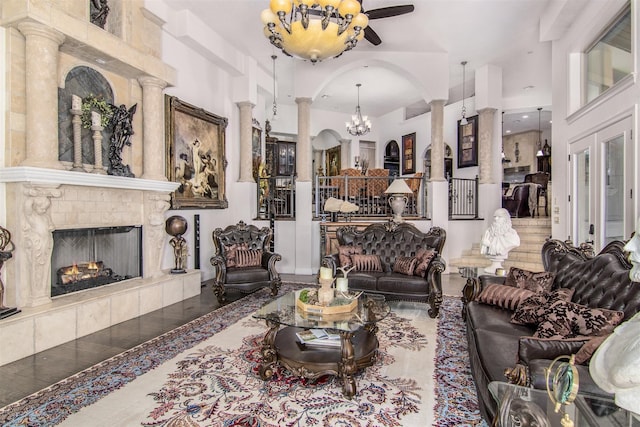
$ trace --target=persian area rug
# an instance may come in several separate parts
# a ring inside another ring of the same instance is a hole
[[[465,367],[436,355],[436,335],[438,351],[463,351],[446,341],[464,341],[463,326],[461,320],[445,315],[457,299],[445,298],[440,321],[428,318],[425,304],[392,302],[393,313],[379,325],[380,354],[376,363],[356,376],[357,393],[351,401],[343,396],[340,379],[328,376],[314,382],[298,378],[279,367],[270,381],[261,381],[257,372],[260,343],[267,326],[250,315],[270,298],[265,289],[215,311],[0,410],[0,424],[4,426],[164,426],[334,426],[412,426],[479,425],[480,418],[477,412],[473,384],[464,371]],[[451,384],[470,384],[466,393],[449,390]],[[450,332],[438,333],[448,321],[456,322]],[[439,370],[444,369],[451,374],[434,375],[434,360]],[[295,285],[283,285],[283,293],[294,289]],[[460,312],[460,308],[453,307],[451,312]]]

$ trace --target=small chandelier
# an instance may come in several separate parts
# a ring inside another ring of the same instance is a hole
[[[461,117],[460,124],[463,125],[467,125],[468,123],[467,119],[466,118],[465,95],[465,84],[466,76],[465,72],[467,61],[462,61],[461,64],[463,67],[463,79],[462,98],[463,104],[461,113]]]
[[[539,157],[543,156],[544,154],[542,150],[541,135],[541,123],[540,116],[542,108],[538,106],[539,117],[538,136],[537,147],[537,151],[536,156]]]
[[[295,56],[315,63],[330,57],[336,57],[355,47],[358,41],[364,38],[364,29],[368,24],[368,17],[361,12],[361,4],[356,0],[293,0],[270,0],[270,8],[261,11],[261,19],[265,26],[264,33],[271,43],[288,56]]]
[[[352,117],[351,122],[346,122],[346,128],[349,134],[356,136],[361,136],[367,134],[371,129],[371,122],[369,121],[367,116],[362,116],[359,101],[359,94],[361,83],[356,84],[358,95],[358,101],[355,113]]]

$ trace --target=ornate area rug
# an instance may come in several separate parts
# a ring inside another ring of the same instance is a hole
[[[305,425],[328,426],[443,426],[478,425],[480,421],[472,381],[455,357],[443,358],[440,353],[460,351],[447,341],[465,342],[461,320],[446,315],[460,311],[455,299],[445,298],[440,322],[429,318],[423,304],[393,302],[393,312],[380,326],[380,356],[375,365],[357,375],[357,395],[351,401],[342,395],[340,380],[329,376],[314,382],[292,376],[279,368],[271,380],[264,382],[258,377],[259,344],[266,329],[265,324],[252,318],[250,314],[270,298],[265,289],[224,307],[0,410],[0,424],[8,426],[47,426],[51,425],[76,426],[301,426]],[[449,332],[437,333],[449,321],[456,323]],[[283,285],[283,293],[292,290],[296,285]],[[434,361],[442,375],[434,374]],[[460,390],[451,391],[451,384],[455,384]],[[436,333],[438,353],[436,357]]]

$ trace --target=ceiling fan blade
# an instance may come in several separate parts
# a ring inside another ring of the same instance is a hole
[[[375,9],[366,11],[365,13],[370,19],[377,19],[391,17],[405,14],[410,13],[414,11],[414,5],[401,5],[399,6],[393,6]]]
[[[371,43],[376,46],[381,44],[381,40],[377,33],[369,26],[366,26],[364,30],[364,38]]]

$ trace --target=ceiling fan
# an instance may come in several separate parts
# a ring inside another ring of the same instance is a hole
[[[368,16],[369,20],[379,19],[401,15],[413,12],[414,10],[414,5],[399,5],[397,6],[392,6],[375,9],[367,11],[362,7],[362,13]],[[380,45],[382,41],[376,32],[372,28],[371,26],[367,26],[364,30],[364,38],[375,46]],[[362,6],[363,0],[359,0]]]

